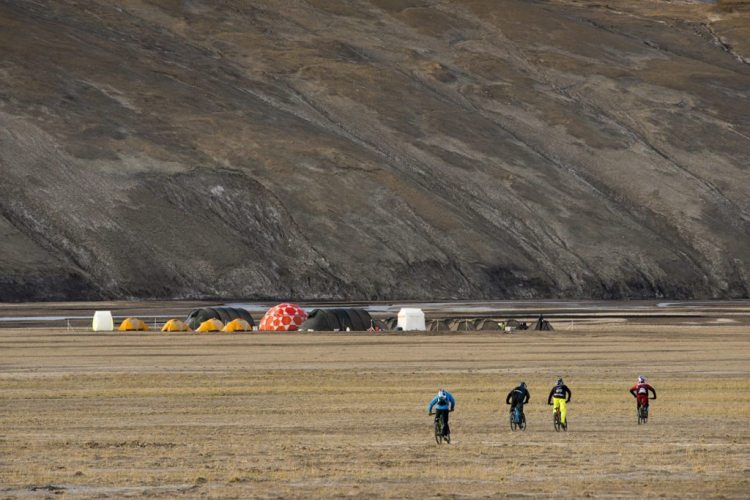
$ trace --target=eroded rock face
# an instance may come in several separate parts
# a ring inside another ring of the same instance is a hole
[[[746,12],[742,6],[622,1],[616,9],[591,2],[464,0],[325,0],[218,3],[205,1],[0,2],[0,300],[148,297],[201,297],[387,299],[582,297],[748,297],[750,286],[750,71]]]

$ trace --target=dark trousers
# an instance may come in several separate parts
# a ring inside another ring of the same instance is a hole
[[[443,436],[449,435],[450,431],[448,423],[449,419],[449,410],[447,409],[443,410],[437,409],[435,411],[435,420],[442,419],[443,425]]]

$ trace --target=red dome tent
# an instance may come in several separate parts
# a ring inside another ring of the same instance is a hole
[[[295,331],[307,318],[307,313],[300,307],[295,304],[288,303],[284,303],[275,306],[266,312],[261,321],[259,327],[260,331]]]

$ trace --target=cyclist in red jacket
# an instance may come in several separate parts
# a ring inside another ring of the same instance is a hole
[[[648,395],[649,391],[653,394],[653,399],[656,399],[656,392],[654,388],[646,382],[646,378],[640,375],[636,384],[630,388],[630,393],[637,399],[637,410],[644,406],[648,411],[649,399]]]

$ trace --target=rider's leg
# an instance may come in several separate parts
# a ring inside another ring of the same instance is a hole
[[[447,410],[444,410],[444,420],[443,435],[445,436],[450,435],[449,420],[449,410],[445,409]]]
[[[638,407],[644,407],[648,408],[648,398],[647,394],[645,397],[639,395],[637,399],[638,403]]]
[[[555,414],[557,410],[560,406],[560,403],[561,399],[559,398],[553,398],[553,415]]]
[[[566,402],[564,398],[559,398],[557,399],[561,402],[559,404],[561,412],[561,422],[564,427],[566,424]]]

